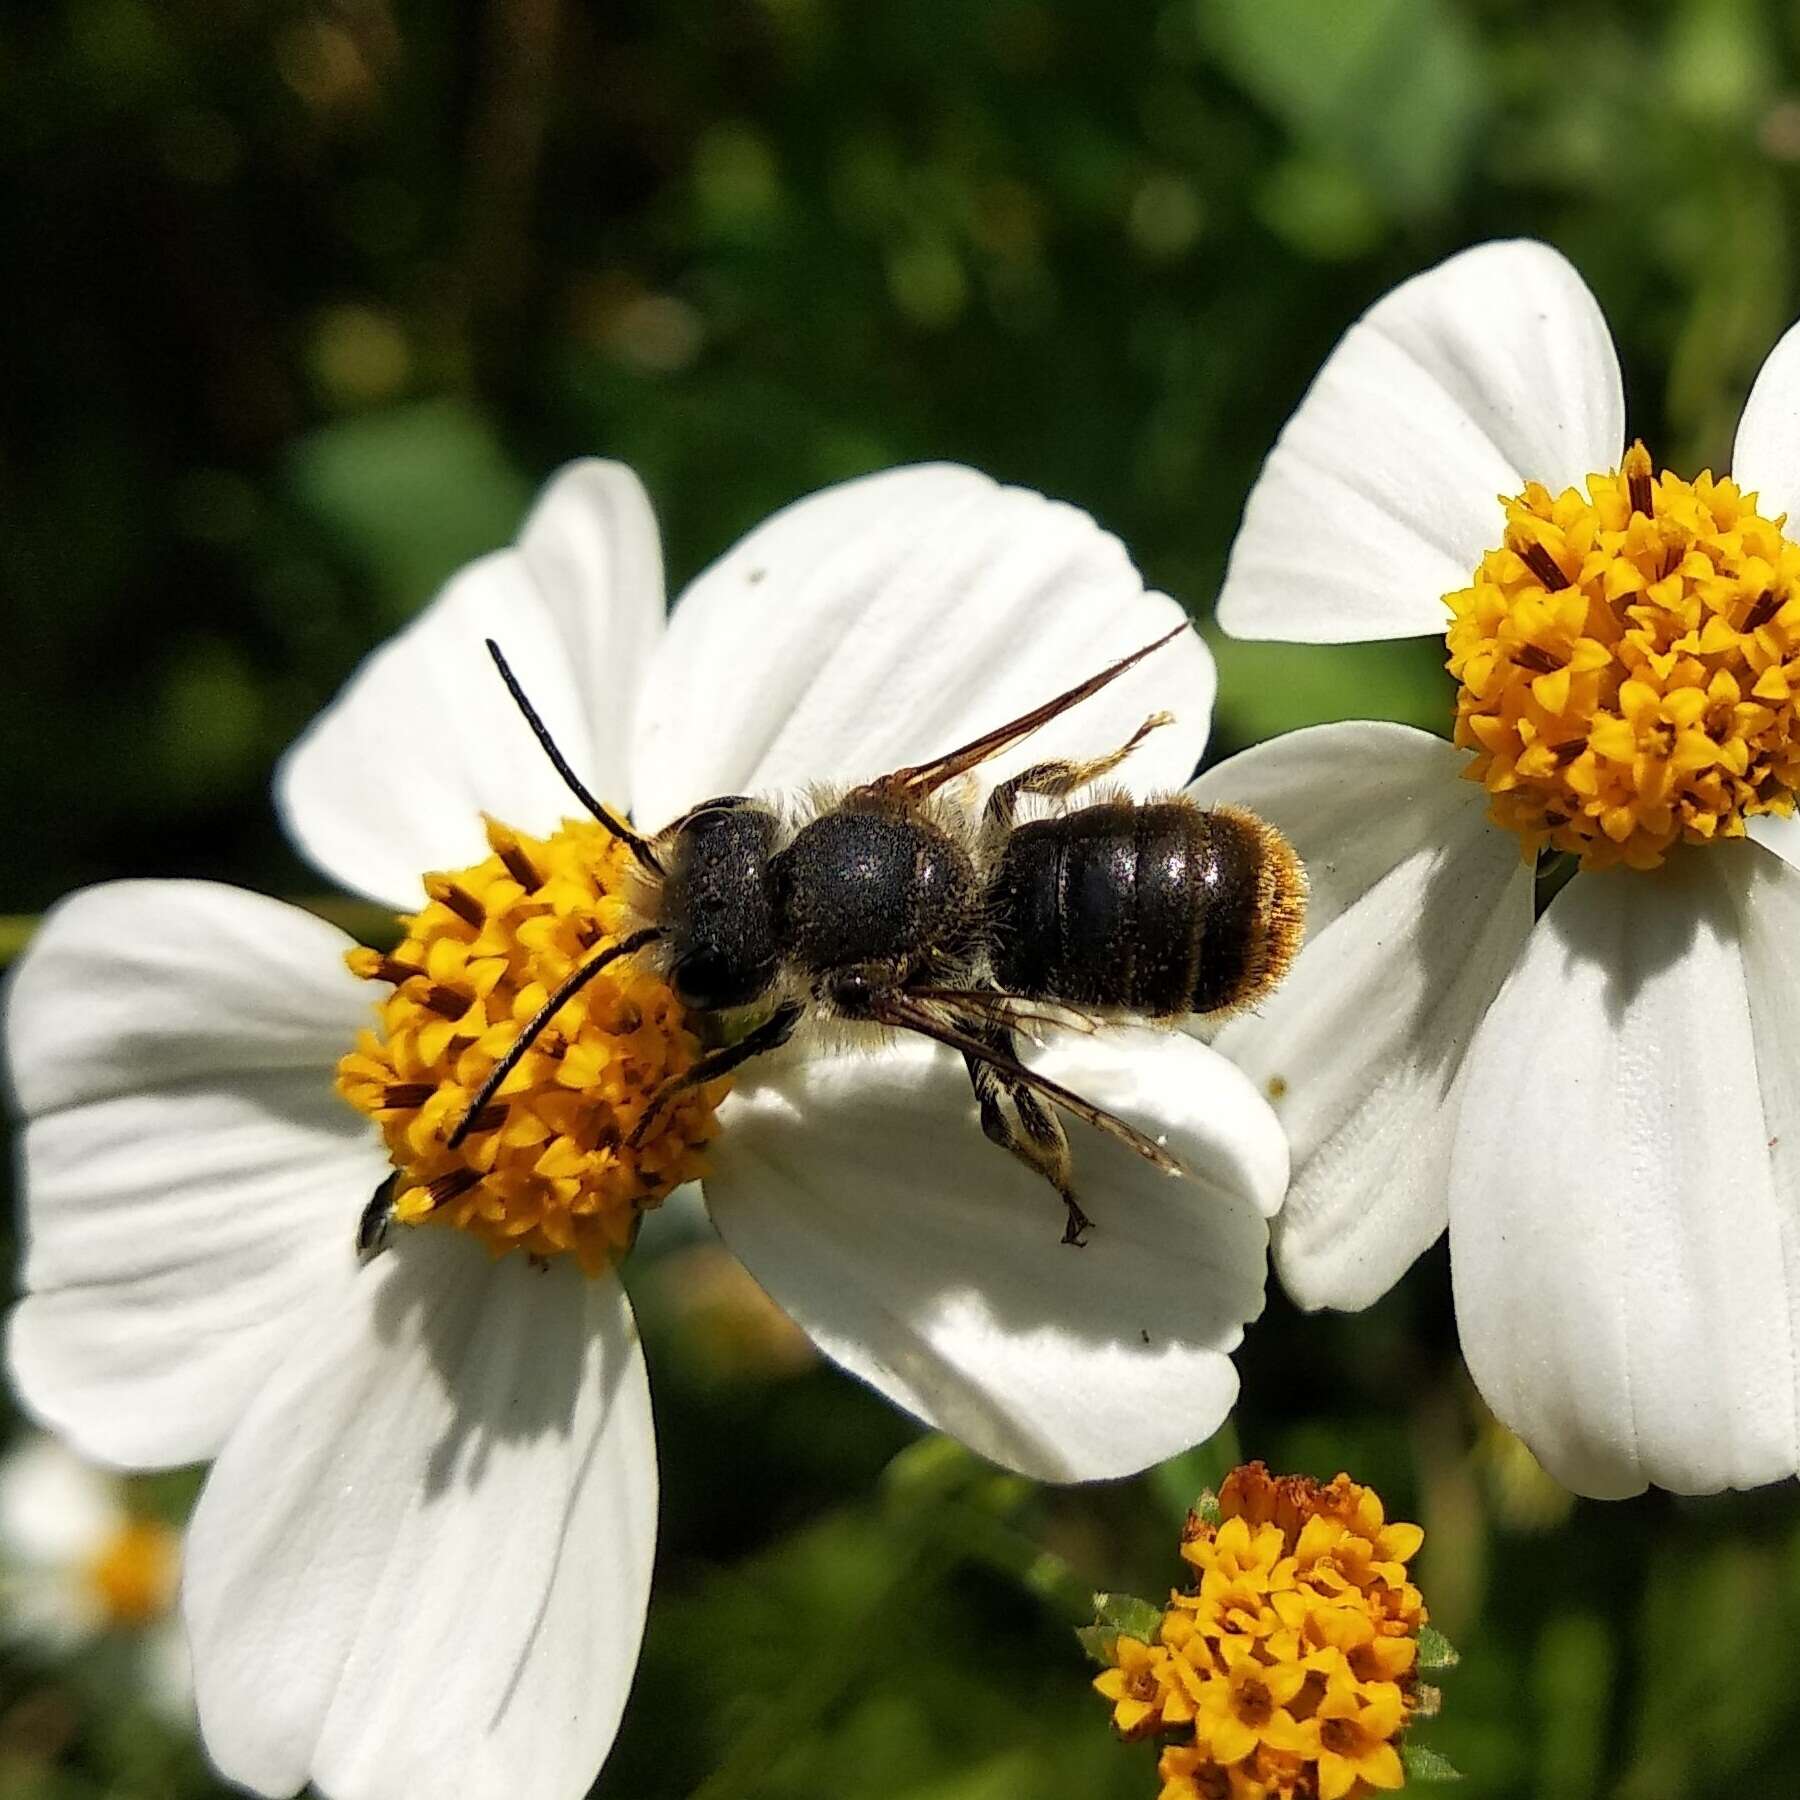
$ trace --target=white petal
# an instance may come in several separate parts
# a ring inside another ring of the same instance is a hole
[[[0,1594],[5,1600],[0,1609],[0,1640],[27,1644],[45,1654],[61,1657],[79,1652],[107,1630],[108,1620],[97,1588],[71,1570],[30,1570],[0,1578]]]
[[[681,598],[652,668],[633,754],[633,788],[644,823],[657,824],[711,794],[803,788],[812,782],[863,779],[948,751],[1040,704],[1178,625],[1184,615],[1171,599],[1148,593],[1120,543],[1080,511],[960,467],[936,465],[894,470],[820,492],[776,514],[694,581]],[[1151,710],[1175,711],[1177,723],[1155,733],[1117,776],[1137,793],[1180,784],[1193,772],[1207,737],[1214,681],[1210,653],[1190,632],[981,772],[987,782],[1043,757],[1101,754],[1122,742]]]
[[[613,1738],[636,1661],[653,1555],[657,1479],[647,1383],[634,1323],[616,1281],[585,1281],[566,1259],[544,1272],[516,1255],[495,1264],[467,1237],[421,1229],[377,1261],[264,1388],[214,1467],[189,1530],[184,1594],[203,1737],[222,1774],[262,1794],[290,1794],[310,1779],[331,1800],[574,1800],[585,1791]]]
[[[302,850],[332,878],[402,909],[418,904],[421,873],[468,866],[487,855],[480,815],[484,810],[526,831],[544,832],[580,810],[526,726],[490,662],[483,640],[495,639],[574,770],[603,801],[629,806],[627,749],[632,709],[660,627],[663,599],[660,552],[653,515],[638,479],[620,464],[582,461],[552,480],[522,529],[517,545],[465,568],[408,628],[370,657],[288,754],[277,777],[277,798],[290,832]]]
[[[141,1633],[137,1645],[137,1685],[148,1705],[163,1718],[191,1733],[194,1722],[193,1682],[191,1660],[184,1631],[177,1617],[171,1616]]]
[[[1032,1055],[1044,1072],[1164,1140],[1191,1173],[1184,1180],[1161,1173],[1089,1127],[1069,1122],[1077,1192],[1095,1227],[1084,1249],[1062,1245],[1063,1207],[1051,1188],[981,1136],[961,1060],[914,1040],[866,1055],[818,1054],[733,1094],[705,1185],[714,1220],[727,1243],[827,1354],[901,1406],[988,1457],[1038,1479],[1066,1481],[1125,1475],[1203,1439],[1224,1419],[1238,1388],[1229,1354],[1262,1306],[1267,1216],[1280,1204],[1286,1155],[1273,1116],[1232,1066],[1191,1040],[1136,1028]]]
[[[1747,831],[1750,838],[1793,866],[1800,867],[1800,815],[1785,817],[1774,815],[1757,815],[1747,820]]]
[[[0,1462],[0,1564],[82,1571],[123,1524],[125,1516],[111,1478],[79,1459],[52,1438],[35,1434],[18,1443]]]
[[[1800,528],[1800,328],[1797,324],[1783,335],[1764,363],[1752,387],[1741,416],[1733,452],[1731,473],[1743,488],[1757,493],[1764,516],[1788,515],[1790,530]]]
[[[1631,1494],[1652,1483],[1684,1493],[1757,1485],[1796,1471],[1796,1308],[1800,1303],[1800,1094],[1795,1075],[1800,1009],[1794,946],[1800,935],[1800,876],[1752,845],[1681,854],[1657,874],[1579,875],[1555,900],[1473,1045],[1452,1167],[1451,1246],[1458,1318],[1467,1362],[1487,1401],[1564,1485],[1595,1497]]]
[[[1624,438],[1623,394],[1617,360],[1603,316],[1577,272],[1545,245],[1514,240],[1478,246],[1403,284],[1375,305],[1339,342],[1282,433],[1250,496],[1218,605],[1219,624],[1235,636],[1307,642],[1341,642],[1442,633],[1448,618],[1441,597],[1467,586],[1482,554],[1500,542],[1504,517],[1497,500],[1536,479],[1556,491],[1618,464]]]
[[[1380,1297],[1444,1228],[1458,1077],[1467,1043],[1523,945],[1532,923],[1533,881],[1514,838],[1487,823],[1483,790],[1459,778],[1467,754],[1425,733],[1393,724],[1327,725],[1290,734],[1209,770],[1192,791],[1205,803],[1233,800],[1261,813],[1288,834],[1309,871],[1312,887],[1306,944],[1282,987],[1256,1011],[1229,1023],[1214,1041],[1271,1097],[1289,1138],[1295,1167],[1289,1195],[1274,1229],[1275,1259],[1285,1285],[1302,1306],[1364,1307]]]
[[[370,1016],[366,988],[342,966],[349,939],[326,923],[269,899],[208,883],[126,882],[84,891],[51,911],[22,961],[8,991],[8,1057],[22,1110],[27,1295],[11,1317],[8,1348],[13,1378],[30,1409],[94,1458],[135,1466],[180,1463],[209,1456],[289,1341],[304,1328],[307,1305],[351,1280],[355,1218],[386,1167],[374,1133],[331,1089],[334,1063]]]

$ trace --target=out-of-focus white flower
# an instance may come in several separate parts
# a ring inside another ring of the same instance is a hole
[[[352,959],[391,986],[378,1039],[340,932],[275,901],[203,883],[124,883],[75,895],[48,918],[11,987],[7,1046],[25,1124],[27,1295],[11,1321],[11,1369],[29,1406],[89,1453],[132,1465],[216,1459],[189,1536],[185,1602],[206,1744],[228,1777],[272,1795],[312,1782],[336,1800],[579,1795],[610,1745],[634,1669],[652,1565],[657,1477],[644,1358],[615,1266],[642,1211],[706,1161],[706,1204],[727,1244],[824,1352],[900,1405],[1004,1464],[1050,1480],[1126,1474],[1209,1435],[1236,1396],[1230,1353],[1262,1305],[1267,1225],[1287,1177],[1280,1128],[1240,1070],[1183,1035],[1123,1030],[1052,1047],[1045,1071],[1161,1136],[1195,1179],[1178,1183],[1081,1126],[1076,1150],[1093,1242],[1070,1251],[1051,1191],[981,1136],[961,1060],[917,1040],[849,1052],[823,1040],[747,1066],[718,1108],[704,1090],[669,1108],[640,1146],[627,1131],[661,1074],[692,1059],[686,1020],[660,976],[624,962],[557,1014],[558,1044],[520,1067],[532,1100],[485,1129],[486,1174],[444,1168],[445,1128],[532,1009],[623,917],[619,847],[595,826],[560,824],[569,798],[494,676],[482,640],[497,638],[572,764],[600,794],[654,829],[705,797],[864,780],[963,743],[1167,632],[1182,616],[1083,513],[954,467],[908,468],[826,491],[770,519],[691,585],[665,626],[659,545],[646,497],[628,470],[589,462],[555,480],[512,549],[476,564],[362,670],[290,755],[278,786],[287,823],[308,855],[346,884],[415,914],[399,952]],[[993,782],[1033,758],[1114,745],[1165,704],[1179,713],[1124,769],[1134,788],[1168,788],[1192,771],[1209,726],[1212,663],[1188,633],[981,775]],[[469,1228],[400,1230],[393,1250],[358,1270],[351,1238],[392,1154],[408,1175],[400,1213]],[[610,1138],[583,1109],[594,1095],[618,1102]]]
[[[1681,480],[1626,443],[1620,369],[1599,307],[1570,265],[1543,245],[1502,242],[1467,252],[1395,290],[1347,333],[1286,426],[1248,502],[1219,606],[1221,624],[1236,635],[1323,643],[1448,632],[1458,744],[1390,724],[1356,723],[1300,731],[1232,759],[1197,785],[1256,807],[1293,840],[1313,880],[1307,944],[1282,991],[1216,1040],[1274,1095],[1294,1150],[1295,1181],[1274,1238],[1279,1272],[1301,1304],[1361,1308],[1383,1293],[1448,1224],[1462,1346],[1483,1395],[1560,1482],[1587,1495],[1750,1486],[1794,1473],[1800,1458],[1800,877],[1787,865],[1800,757],[1800,550],[1781,527],[1800,511],[1800,332],[1785,335],[1758,376],[1738,429],[1731,478]],[[1534,920],[1534,873],[1540,849],[1579,859],[1580,870]]]
[[[160,1711],[183,1722],[191,1718],[192,1692],[186,1649],[174,1608],[179,1564],[179,1535],[163,1522],[130,1509],[118,1478],[78,1459],[54,1439],[34,1432],[0,1456],[0,1633],[50,1655],[69,1656],[111,1636],[127,1643],[136,1662],[142,1696]]]

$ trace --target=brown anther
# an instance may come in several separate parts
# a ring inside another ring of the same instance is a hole
[[[498,1129],[505,1121],[508,1109],[504,1102],[497,1102],[484,1107],[469,1120],[466,1131],[472,1134]]]
[[[470,999],[442,983],[432,983],[420,997],[422,1004],[446,1019],[461,1019],[466,1013],[471,1003]]]
[[[424,1105],[436,1090],[431,1083],[390,1083],[384,1089],[382,1106],[386,1109],[416,1109]]]
[[[589,950],[596,946],[605,934],[598,922],[591,918],[583,918],[575,922],[574,933],[583,950]]]
[[[390,955],[382,954],[367,972],[367,978],[385,981],[397,987],[409,979],[424,974],[423,970],[401,962]]]
[[[1588,747],[1585,739],[1570,740],[1552,747],[1551,753],[1558,768],[1566,767],[1580,756]]]
[[[1511,659],[1519,666],[1543,674],[1552,673],[1564,666],[1554,655],[1536,644],[1527,643],[1514,648]]]
[[[1518,549],[1517,553],[1547,591],[1561,591],[1571,585],[1570,578],[1565,574],[1542,542],[1534,540]]]
[[[502,862],[515,881],[528,892],[535,892],[542,884],[543,878],[521,844],[515,840],[507,839],[502,842],[497,852]]]
[[[479,928],[486,922],[486,913],[480,902],[458,883],[439,877],[427,877],[425,884],[429,897],[445,906],[472,927]]]
[[[1320,1722],[1320,1740],[1325,1748],[1338,1755],[1353,1756],[1359,1748],[1360,1732],[1353,1721],[1342,1717],[1333,1717]]]
[[[451,1171],[427,1184],[425,1191],[433,1209],[442,1206],[466,1193],[477,1185],[481,1178],[474,1170],[464,1168]]]
[[[1765,590],[1752,604],[1739,630],[1746,634],[1753,632],[1769,621],[1780,608],[1782,601],[1773,590]]]
[[[1649,470],[1633,468],[1628,477],[1628,493],[1632,512],[1647,517],[1653,517],[1653,483]]]

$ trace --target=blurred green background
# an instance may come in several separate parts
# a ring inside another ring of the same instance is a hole
[[[564,458],[598,452],[633,462],[656,497],[676,584],[770,509],[824,482],[909,458],[958,458],[1088,506],[1204,620],[1246,489],[1278,426],[1338,333],[1385,287],[1463,244],[1501,233],[1547,236],[1584,269],[1620,337],[1635,428],[1675,467],[1723,463],[1747,380],[1800,303],[1800,9],[1748,0],[1166,0],[638,0],[399,4],[392,0],[64,0],[0,13],[0,233],[8,271],[0,377],[0,757],[7,942],[68,887],[121,874],[210,875],[305,898],[319,886],[282,845],[265,796],[272,760],[363,654],[468,557],[507,541],[533,488]],[[1154,1794],[1151,1753],[1115,1747],[1067,1627],[1066,1596],[1086,1584],[1154,1592],[1176,1577],[1175,1527],[1225,1444],[1129,1483],[1056,1493],[993,1477],[795,1352],[709,1251],[674,1234],[632,1268],[655,1374],[665,1493],[657,1593],[632,1708],[597,1792],[614,1800],[1106,1800]],[[1368,1316],[1302,1318],[1276,1296],[1243,1353],[1237,1441],[1281,1469],[1355,1473],[1428,1528],[1422,1585],[1464,1660],[1424,1738],[1467,1771],[1467,1795],[1653,1800],[1798,1791],[1800,1516],[1786,1488],[1742,1498],[1572,1506],[1478,1410],[1459,1368],[1441,1252]],[[189,1738],[137,1700],[111,1644],[70,1659],[0,1647],[0,1796],[169,1800],[218,1792]],[[1215,755],[1319,718],[1386,714],[1442,729],[1450,695],[1430,644],[1326,652],[1223,644]],[[178,1477],[138,1487],[141,1504],[177,1518],[195,1483]]]

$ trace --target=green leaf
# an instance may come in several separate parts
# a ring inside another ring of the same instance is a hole
[[[1446,735],[1454,715],[1455,689],[1442,669],[1442,640],[1426,638],[1375,644],[1314,646],[1230,639],[1210,625],[1204,633],[1217,661],[1221,699],[1215,722],[1215,735],[1233,750],[1308,725],[1354,719],[1391,719]]]
[[[1401,1746],[1402,1763],[1408,1780],[1422,1782],[1449,1782],[1463,1779],[1462,1773],[1441,1754],[1423,1745],[1407,1743]]]
[[[1115,1666],[1116,1658],[1116,1642],[1120,1633],[1112,1627],[1097,1624],[1076,1628],[1074,1634],[1085,1652],[1093,1662],[1103,1667]]]
[[[434,400],[346,418],[304,438],[290,460],[290,479],[295,497],[365,566],[388,619],[405,620],[457,569],[480,554],[507,545],[518,527],[531,491],[483,415],[456,400]]]
[[[1456,1667],[1461,1656],[1441,1632],[1427,1625],[1421,1628],[1418,1641],[1418,1667],[1423,1670],[1440,1670]]]
[[[1098,1623],[1145,1642],[1155,1641],[1162,1620],[1162,1608],[1148,1601],[1132,1595],[1095,1592],[1093,1600]]]
[[[1467,21],[1447,0],[1364,0],[1348,7],[1340,0],[1220,0],[1207,10],[1209,46],[1216,59],[1316,158],[1345,165],[1396,215],[1439,209],[1454,194],[1468,166],[1486,102],[1477,41]]]

